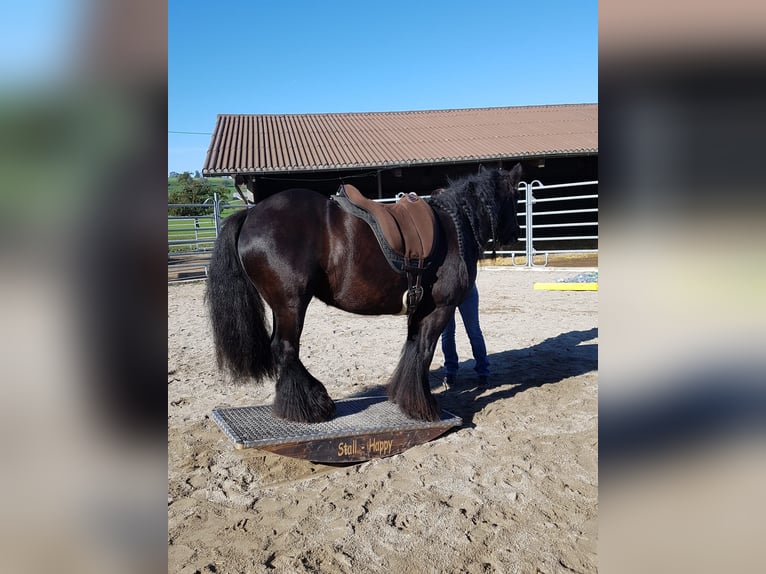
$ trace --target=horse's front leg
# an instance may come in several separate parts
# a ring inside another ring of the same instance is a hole
[[[440,409],[430,390],[429,375],[430,366],[438,340],[451,315],[454,311],[454,307],[440,307],[423,317],[413,317],[408,329],[408,335],[401,354],[399,362],[388,384],[388,394],[392,402],[396,403],[405,414],[412,418],[427,421],[440,421]]]
[[[313,423],[326,421],[332,419],[335,413],[335,406],[322,383],[310,374],[299,359],[299,341],[307,304],[297,302],[293,305],[287,305],[274,312],[274,332],[272,336],[272,350],[277,368],[276,395],[272,409],[275,416],[292,421]]]

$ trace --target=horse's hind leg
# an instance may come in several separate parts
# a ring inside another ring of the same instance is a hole
[[[275,416],[292,421],[305,422],[320,422],[329,420],[335,415],[335,406],[322,383],[310,374],[299,359],[299,341],[308,302],[301,302],[297,304],[281,306],[280,311],[274,311],[274,331],[272,337],[272,351],[277,367],[276,397],[272,408]]]

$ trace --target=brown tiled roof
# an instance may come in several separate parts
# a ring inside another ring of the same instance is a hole
[[[571,105],[534,106],[401,112],[271,115],[219,115],[203,167],[203,174],[210,175],[350,169],[485,160],[598,153],[598,104]]]

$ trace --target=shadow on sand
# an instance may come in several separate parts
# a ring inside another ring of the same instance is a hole
[[[477,377],[473,370],[474,359],[461,361],[456,383],[445,391],[442,382],[444,374],[442,368],[433,369],[430,374],[432,391],[438,392],[437,399],[441,407],[462,418],[464,427],[473,427],[473,416],[494,401],[510,398],[528,389],[558,382],[596,370],[598,366],[598,344],[581,344],[598,337],[598,327],[587,330],[562,333],[530,347],[489,354],[492,374],[487,386],[479,386]],[[353,397],[377,396],[385,395],[385,387],[378,385],[354,394]]]

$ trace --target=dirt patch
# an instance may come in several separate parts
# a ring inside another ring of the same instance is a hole
[[[482,268],[478,278],[481,319],[493,372],[489,388],[477,388],[467,338],[458,318],[457,346],[462,362],[457,384],[446,391],[440,384],[442,356],[438,349],[432,365],[432,387],[441,405],[464,419],[464,425],[433,441],[389,458],[344,466],[321,465],[251,450],[237,451],[209,416],[213,407],[270,403],[274,385],[233,386],[216,369],[203,301],[204,283],[169,285],[168,348],[169,572],[204,572],[595,572],[597,539],[597,292],[534,291],[535,281],[554,281],[574,273],[565,269],[533,270]],[[394,369],[405,332],[404,317],[356,317],[314,301],[308,311],[300,353],[309,371],[323,381],[334,399],[379,392]]]

